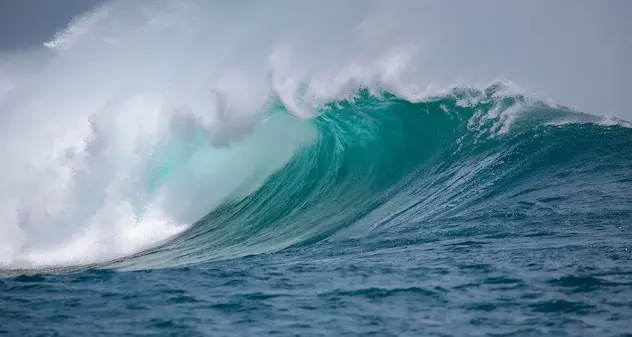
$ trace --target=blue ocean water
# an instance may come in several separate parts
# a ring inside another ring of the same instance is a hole
[[[463,88],[420,102],[409,102],[390,93],[361,90],[351,98],[326,104],[308,124],[316,131],[316,141],[304,145],[287,164],[242,198],[224,202],[183,232],[141,252],[107,262],[73,266],[2,270],[0,281],[0,334],[15,336],[231,336],[254,335],[304,336],[630,336],[632,324],[632,130],[628,122],[607,120],[564,107],[547,104],[519,94],[504,94],[500,84],[482,90]],[[151,192],[179,177],[186,163],[203,163],[215,154],[201,132],[191,132],[168,146],[147,169],[145,190]],[[274,101],[261,125],[292,117],[280,101]]]

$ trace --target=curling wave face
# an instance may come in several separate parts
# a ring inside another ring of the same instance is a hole
[[[620,190],[620,195],[612,196],[611,212],[629,212],[631,184],[629,180],[632,157],[628,152],[632,131],[623,120],[616,123],[561,107],[555,108],[519,95],[503,96],[498,85],[483,91],[465,89],[425,102],[411,103],[387,93],[375,97],[364,89],[353,99],[327,105],[312,124],[318,132],[317,139],[295,155],[293,160],[269,178],[261,188],[244,198],[225,203],[166,244],[125,259],[114,261],[110,266],[120,268],[144,268],[183,265],[276,251],[292,245],[301,246],[324,240],[342,240],[388,236],[416,229],[424,224],[474,222],[479,217],[530,217],[533,221],[545,217],[573,217],[578,210],[564,209],[563,204],[574,204],[591,194]],[[544,196],[565,202],[552,207],[541,200]],[[270,113],[287,115],[286,109],[279,104]],[[605,162],[589,161],[596,156],[609,159]]]

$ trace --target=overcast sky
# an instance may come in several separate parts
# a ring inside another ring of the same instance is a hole
[[[31,46],[42,43],[49,39],[54,32],[66,26],[69,21],[76,15],[90,9],[102,0],[0,0],[0,49],[11,49]]]

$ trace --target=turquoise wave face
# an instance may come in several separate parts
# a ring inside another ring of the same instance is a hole
[[[591,216],[591,195],[616,192],[606,210],[602,204],[599,210],[632,216],[632,129],[621,125],[601,125],[597,117],[532,101],[520,95],[501,95],[501,87],[492,87],[485,91],[459,89],[446,96],[423,102],[411,103],[387,93],[376,95],[361,90],[352,100],[334,102],[324,107],[311,123],[318,132],[317,140],[298,152],[290,162],[272,176],[254,193],[221,205],[199,221],[186,232],[161,246],[113,263],[113,267],[130,268],[159,267],[188,264],[276,251],[291,246],[301,246],[324,240],[348,240],[356,238],[389,237],[390,233],[422,230],[426,226],[448,222],[476,222],[478,218],[497,219],[496,223],[488,221],[476,230],[502,224],[504,220],[517,218],[532,219],[547,217],[554,223],[555,219]],[[177,146],[164,153],[162,165],[150,175],[146,188],[153,189],[178,170],[178,165],[205,146],[202,134],[189,147]],[[270,107],[270,115],[289,115],[281,103]]]

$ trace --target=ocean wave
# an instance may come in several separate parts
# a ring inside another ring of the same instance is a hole
[[[520,38],[520,27],[532,23],[507,17],[497,18],[505,29],[486,29],[480,17],[471,18],[469,4],[459,8],[404,3],[398,8],[382,2],[302,4],[288,1],[284,7],[259,4],[212,4],[205,1],[159,1],[140,3],[113,0],[78,18],[38,49],[3,53],[0,58],[0,140],[6,145],[0,153],[5,163],[0,180],[0,215],[3,220],[0,242],[1,268],[32,268],[102,264],[113,267],[140,268],[180,265],[268,252],[347,235],[368,235],[414,212],[413,220],[474,216],[507,177],[531,174],[523,170],[545,160],[553,170],[583,171],[575,167],[576,145],[604,152],[623,167],[629,157],[622,152],[630,138],[624,122],[605,123],[606,119],[576,111],[594,111],[612,100],[595,99],[587,104],[582,93],[595,88],[587,81],[556,81],[531,76],[537,72],[516,73],[502,63],[504,53],[483,47],[489,41],[509,41],[503,52],[530,51],[539,45]],[[584,53],[570,47],[563,49],[575,56],[553,54],[536,66],[543,69],[572,59],[581,68]],[[456,14],[451,25],[430,25],[436,12]],[[463,58],[472,43],[487,53]],[[523,64],[530,64],[532,52],[514,53],[514,62],[524,54]],[[550,96],[573,106],[573,110],[550,103]],[[547,158],[561,149],[569,149],[569,157]],[[568,78],[554,72],[540,71],[554,78]],[[567,36],[550,34],[553,43]],[[495,72],[484,71],[493,63]]]

